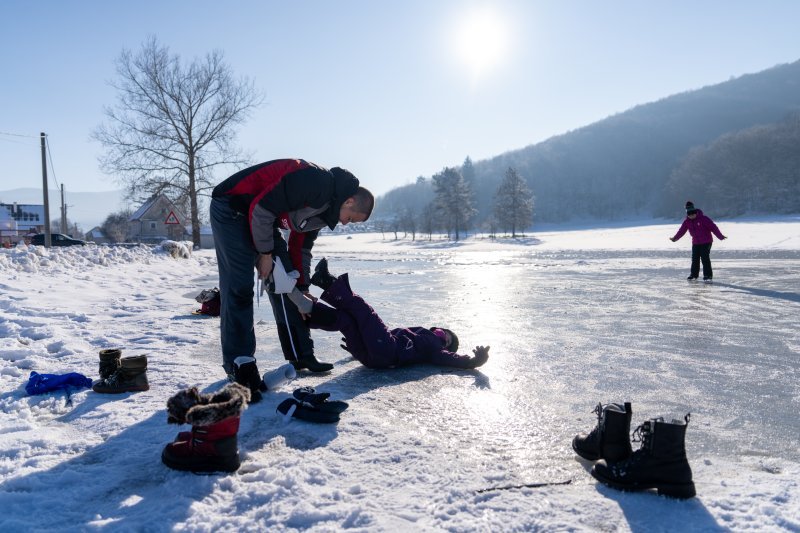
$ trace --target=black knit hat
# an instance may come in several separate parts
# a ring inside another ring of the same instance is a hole
[[[694,205],[692,201],[687,201],[685,205],[685,207],[687,215],[690,215],[696,213],[697,209]]]
[[[443,346],[447,351],[454,352],[458,351],[459,344],[459,340],[456,334],[451,330],[445,328],[437,327],[431,327],[430,330],[438,329],[450,334],[451,340],[450,344]]]

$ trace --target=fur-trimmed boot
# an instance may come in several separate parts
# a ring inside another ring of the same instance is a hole
[[[192,424],[192,432],[180,432],[174,442],[167,444],[162,453],[162,462],[169,467],[178,470],[198,472],[235,472],[240,466],[237,435],[242,411],[246,408],[250,398],[250,389],[237,383],[230,383],[218,392],[210,394],[200,394],[196,387],[181,391],[167,401],[168,422],[178,424],[187,423]]]
[[[121,349],[104,349],[99,351],[99,375],[101,380],[107,379],[117,371],[120,367]]]
[[[626,460],[608,463],[601,461],[594,465],[591,475],[600,482],[613,488],[625,491],[639,491],[656,488],[658,494],[681,499],[692,498],[696,493],[691,470],[685,451],[685,435],[690,417],[688,413],[683,421],[677,420],[667,423],[661,418],[652,419],[645,422],[634,431],[634,440],[641,440],[641,447]]]
[[[105,393],[114,394],[128,392],[136,392],[149,390],[149,385],[146,374],[147,364],[147,357],[144,355],[138,356],[126,357],[120,359],[120,367],[109,377],[100,381],[93,386],[93,390],[98,393]]]
[[[572,442],[572,446],[576,454],[589,461],[604,459],[610,462],[615,462],[628,458],[632,453],[630,441],[630,425],[632,413],[631,402],[627,402],[623,404],[615,403],[604,405],[598,403],[594,411],[598,418],[597,426],[588,434],[582,433],[575,436]]]

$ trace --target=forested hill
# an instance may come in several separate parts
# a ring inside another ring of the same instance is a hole
[[[800,65],[799,61],[638,106],[590,125],[524,148],[472,163],[472,169],[462,168],[465,178],[472,184],[477,210],[474,227],[482,225],[491,213],[493,196],[507,169],[512,166],[528,183],[536,198],[534,221],[562,221],[572,219],[622,219],[646,216],[680,216],[684,199],[693,199],[697,205],[714,205],[728,215],[774,212],[800,212],[800,144]],[[388,216],[405,207],[405,198],[414,198],[417,209],[421,208],[420,195],[426,188],[431,196],[430,180],[420,180],[415,184],[391,191],[379,200],[379,216]],[[737,167],[719,151],[735,151]],[[757,187],[763,201],[745,201]],[[790,201],[777,202],[770,196],[792,194]],[[781,146],[775,147],[774,139],[782,139]],[[772,187],[773,179],[781,183],[780,187]],[[715,196],[725,190],[724,198]],[[763,170],[754,175],[753,169]]]

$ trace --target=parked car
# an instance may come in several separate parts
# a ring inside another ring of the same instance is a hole
[[[67,235],[56,233],[51,233],[51,242],[52,246],[62,246],[85,245],[86,241],[75,239]],[[43,246],[45,243],[45,234],[36,234],[31,239],[31,244]]]

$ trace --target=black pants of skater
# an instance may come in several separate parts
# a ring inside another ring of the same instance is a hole
[[[712,243],[693,245],[692,248],[691,276],[697,278],[699,274],[700,263],[702,262],[704,279],[709,279],[713,278],[713,273],[710,258],[710,252],[712,245]]]
[[[303,319],[297,307],[285,295],[269,293],[269,297],[277,327],[283,355],[287,361],[297,361],[314,355],[314,344],[310,334],[310,329]]]

